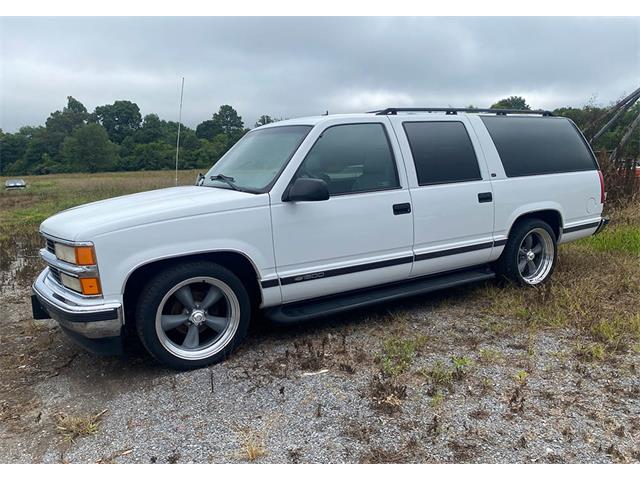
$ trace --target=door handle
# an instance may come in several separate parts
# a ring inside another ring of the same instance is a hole
[[[479,203],[483,203],[492,202],[492,193],[490,192],[485,192],[481,193],[478,193],[478,199]]]
[[[411,207],[410,203],[402,203],[398,204],[394,204],[393,207],[393,211],[394,215],[398,215],[407,214],[411,212]]]

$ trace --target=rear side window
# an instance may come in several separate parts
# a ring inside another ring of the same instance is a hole
[[[476,156],[470,139],[465,127],[461,121],[434,122],[404,122],[403,126],[408,139],[417,173],[419,186],[427,185],[482,180]]]
[[[489,132],[500,156],[507,176],[512,177],[591,170],[597,169],[597,165],[591,152],[577,129],[569,120],[562,118],[483,116],[482,120]]]

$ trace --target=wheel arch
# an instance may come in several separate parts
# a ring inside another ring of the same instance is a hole
[[[521,212],[514,218],[509,227],[507,237],[508,238],[516,224],[527,219],[533,218],[542,220],[549,224],[553,230],[556,236],[556,241],[559,241],[562,233],[563,223],[563,219],[561,211],[556,208],[543,208],[539,209]]]
[[[233,250],[218,250],[220,251],[204,252],[151,260],[135,267],[127,276],[122,286],[123,304],[126,324],[132,325],[135,321],[135,310],[138,297],[147,279],[164,269],[174,265],[190,261],[209,261],[219,264],[237,275],[246,287],[254,307],[259,306],[262,302],[262,291],[260,287],[258,269],[250,258],[244,253]]]

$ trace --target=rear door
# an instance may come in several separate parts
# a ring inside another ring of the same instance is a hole
[[[399,115],[391,118],[407,168],[407,173],[414,215],[414,248],[415,260],[411,276],[418,276],[463,268],[488,262],[493,244],[494,206],[492,186],[479,142],[466,116],[424,115]]]
[[[406,175],[400,159],[400,154],[387,118],[368,117],[354,118],[351,124],[329,119],[310,133],[311,146],[296,155],[271,194],[274,248],[277,270],[284,302],[291,302],[405,279],[409,276],[413,259],[413,226]],[[322,178],[329,186],[330,199],[325,201],[299,202],[282,201],[283,190],[298,177]]]

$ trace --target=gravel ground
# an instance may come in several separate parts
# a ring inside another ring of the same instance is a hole
[[[227,362],[193,372],[177,373],[158,366],[135,344],[125,358],[102,358],[86,353],[66,338],[52,322],[33,322],[26,289],[0,293],[1,319],[0,462],[123,462],[163,463],[190,462],[512,462],[640,462],[640,354],[632,351],[594,363],[576,355],[577,334],[564,330],[532,330],[516,319],[493,318],[482,313],[477,304],[478,287],[470,287],[286,329],[261,325],[254,328],[244,346]],[[97,416],[92,429],[72,440],[59,429],[61,416]],[[389,339],[393,339],[405,354],[394,355]]]

